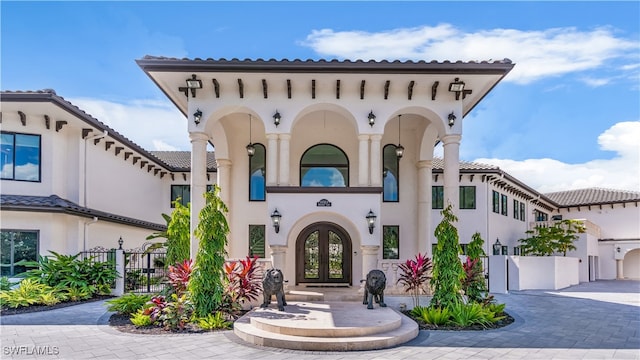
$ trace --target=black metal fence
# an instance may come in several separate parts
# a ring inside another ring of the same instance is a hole
[[[125,252],[125,292],[144,293],[155,293],[163,291],[167,284],[166,272],[165,268],[166,252],[155,251],[146,253],[142,251],[138,252],[130,252]]]
[[[96,248],[86,251],[81,252],[81,257],[83,260],[88,259],[93,263],[101,263],[105,266],[111,267],[116,270],[116,249]],[[111,288],[115,288],[115,282],[111,283]]]

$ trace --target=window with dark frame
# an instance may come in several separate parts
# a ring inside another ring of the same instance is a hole
[[[6,132],[0,132],[0,152],[1,150],[0,164],[1,178],[4,180],[10,180],[36,182],[41,182],[41,135],[36,135]]]
[[[190,185],[171,185],[171,208],[174,208],[174,201],[180,198],[180,205],[187,206],[190,202]],[[207,193],[213,189],[213,185],[209,184],[206,188]]]
[[[396,154],[396,145],[390,144],[383,147],[383,202],[399,202],[399,160]]]
[[[399,259],[399,225],[383,225],[383,259]]]
[[[336,146],[329,144],[318,144],[307,149],[302,156],[300,162],[300,187],[349,187],[349,165],[348,158],[342,149]]]
[[[432,209],[444,209],[444,191],[443,186],[432,186]]]
[[[459,192],[460,195],[459,200],[459,205],[460,209],[476,209],[476,186],[459,186]]]
[[[508,214],[508,199],[507,195],[501,194],[501,214],[505,216],[509,215]]]
[[[249,225],[249,248],[248,255],[251,257],[256,256],[259,258],[265,258],[265,225]]]
[[[265,201],[266,197],[266,191],[265,193],[266,185],[265,179],[266,171],[266,151],[265,146],[259,143],[254,144],[255,150],[254,155],[250,157],[249,164],[249,201]]]
[[[548,221],[548,214],[545,213],[538,210],[535,210],[535,217],[536,221]]]
[[[500,195],[496,190],[492,191],[493,207],[493,212],[496,213],[500,213]]]
[[[519,201],[515,199],[513,201],[513,215],[514,219],[518,220],[519,218],[520,210]]]
[[[524,222],[525,220],[525,203],[523,202],[521,202],[520,209],[520,220]]]
[[[6,230],[4,229],[0,231],[0,276],[14,276],[24,272],[28,269],[24,266],[16,265],[19,261],[36,261],[39,253],[39,230]]]

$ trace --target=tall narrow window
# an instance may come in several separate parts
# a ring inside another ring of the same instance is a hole
[[[383,259],[399,259],[399,225],[383,225]]]
[[[0,135],[0,148],[1,152],[0,165],[2,179],[26,181],[36,182],[40,182],[41,174],[40,164],[41,156],[41,139],[40,135],[33,135],[2,132]]]
[[[500,213],[500,194],[496,191],[495,190],[492,192],[493,206],[493,212],[496,213]]]
[[[444,207],[444,191],[443,186],[432,186],[432,209],[443,209]]]
[[[518,220],[520,212],[519,205],[520,204],[518,200],[514,199],[513,202],[513,211],[514,219]]]
[[[520,219],[521,221],[525,221],[525,204],[523,201],[520,205]]]
[[[257,143],[253,144],[255,148],[255,154],[249,158],[249,201],[265,201],[265,194],[266,152],[264,145]]]
[[[476,209],[476,186],[460,186],[459,189],[460,196],[459,199],[459,203],[460,209]]]
[[[186,206],[190,201],[190,185],[171,185],[171,208],[175,207],[173,202],[178,199],[181,205]]]
[[[318,144],[306,150],[301,159],[300,166],[300,182],[302,187],[349,187],[349,165],[347,156],[341,149],[333,145],[327,144]]]
[[[388,202],[399,202],[399,159],[396,153],[396,145],[390,144],[384,147],[383,152],[383,201]]]
[[[508,207],[508,199],[507,195],[501,194],[501,214],[507,216],[508,214],[508,210],[507,205]]]
[[[0,235],[0,262],[1,276],[13,276],[25,272],[27,269],[23,266],[15,264],[20,261],[37,261],[38,251],[38,241],[39,235],[38,231],[1,230]]]
[[[265,258],[265,225],[249,225],[249,257],[257,256],[259,258]]]

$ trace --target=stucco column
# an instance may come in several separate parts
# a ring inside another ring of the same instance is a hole
[[[270,245],[271,252],[271,256],[272,268],[279,269],[286,273],[286,254],[287,246],[283,245]]]
[[[375,186],[378,187],[382,185],[381,156],[382,158],[381,149],[381,143],[382,135],[371,135],[370,138],[371,139],[370,148],[371,149],[370,154],[371,163],[370,170],[370,180],[371,186]]]
[[[369,185],[369,135],[358,135],[359,143],[359,186],[365,187]]]
[[[199,248],[199,240],[195,237],[194,232],[198,224],[198,216],[205,204],[204,194],[206,191],[207,158],[206,149],[209,138],[207,134],[199,132],[190,133],[190,137],[192,146],[191,157],[191,200],[190,223],[190,232],[191,236],[190,243],[190,255],[191,259],[195,259]]]
[[[616,279],[620,280],[623,279],[624,279],[623,263],[623,259],[616,259]]]
[[[431,256],[431,241],[433,233],[431,227],[431,198],[432,176],[432,160],[422,160],[416,164],[418,171],[418,209],[417,213],[418,233],[418,251],[423,254],[427,253],[430,258]]]
[[[362,259],[363,272],[362,276],[364,279],[370,270],[377,269],[378,265],[378,254],[380,246],[376,245],[361,245]]]
[[[280,144],[280,150],[279,173],[279,185],[285,186],[290,185],[289,173],[290,165],[290,156],[289,143],[291,136],[288,134],[279,134]]]
[[[267,142],[266,165],[266,186],[273,186],[277,185],[278,165],[278,161],[277,157],[278,153],[278,134],[266,134]]]
[[[445,207],[450,203],[455,213],[459,208],[459,151],[461,136],[462,135],[454,134],[443,136],[444,152],[444,197]]]
[[[230,209],[231,180],[230,182],[231,172],[231,168],[232,162],[228,159],[216,159],[217,167],[217,183],[220,189],[220,198]]]

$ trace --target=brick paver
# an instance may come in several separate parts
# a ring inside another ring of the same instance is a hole
[[[390,349],[356,352],[310,352],[264,348],[244,343],[230,331],[185,335],[138,335],[121,333],[105,324],[108,318],[102,301],[46,312],[0,317],[1,326],[2,358],[75,359],[196,359],[206,358],[227,359],[380,359],[530,359],[640,359],[640,281],[597,281],[558,291],[522,291],[496,296],[497,301],[507,303],[507,311],[516,318],[516,322],[502,329],[486,331],[421,331],[417,338],[403,345]]]

